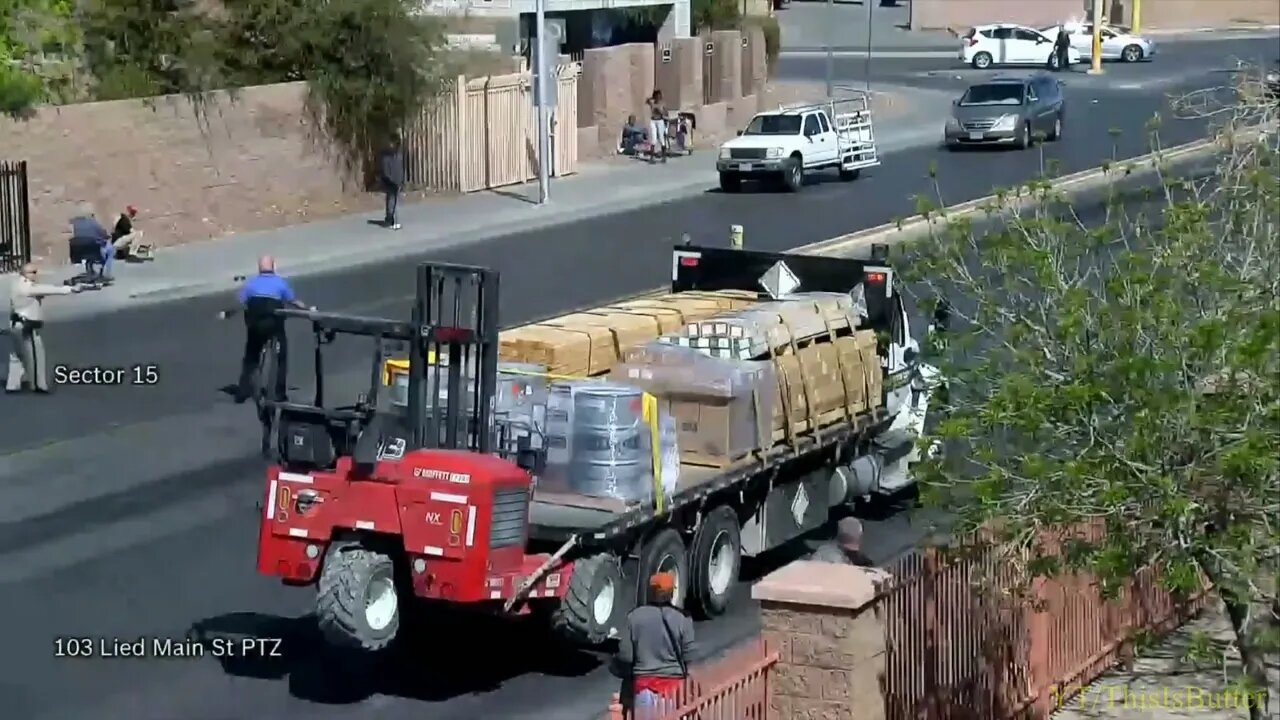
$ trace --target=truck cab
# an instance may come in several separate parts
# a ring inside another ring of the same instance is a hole
[[[737,192],[744,180],[776,180],[793,193],[803,187],[805,174],[835,168],[842,180],[857,179],[861,169],[879,164],[872,127],[869,97],[859,92],[850,97],[833,98],[824,103],[787,106],[757,114],[735,138],[722,145],[717,163],[721,189],[726,192]]]

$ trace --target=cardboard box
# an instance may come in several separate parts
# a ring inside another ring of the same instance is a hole
[[[540,322],[503,331],[500,336],[500,360],[544,365],[551,374],[579,377],[603,375],[620,362],[629,348],[648,342],[663,334],[676,331],[688,323],[726,310],[745,306],[757,302],[755,294],[736,292],[712,293],[693,292],[662,296],[654,296],[568,314]]]

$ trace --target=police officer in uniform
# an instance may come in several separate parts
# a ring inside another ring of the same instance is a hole
[[[315,310],[298,301],[290,283],[275,272],[275,260],[270,256],[262,256],[258,263],[258,274],[248,279],[241,288],[238,299],[243,309],[246,328],[246,339],[242,360],[241,373],[235,397],[236,403],[244,403],[253,393],[252,382],[254,374],[258,369],[258,361],[263,347],[275,337],[279,342],[275,394],[277,400],[284,401],[286,394],[287,354],[287,336],[284,326],[284,319],[274,312],[287,306]]]
[[[80,286],[47,285],[37,282],[38,271],[34,265],[26,264],[22,268],[19,276],[9,290],[9,325],[12,345],[9,357],[6,392],[16,393],[29,388],[39,393],[48,393],[47,360],[41,335],[44,322],[42,303],[44,298],[53,295],[65,295],[80,292]]]

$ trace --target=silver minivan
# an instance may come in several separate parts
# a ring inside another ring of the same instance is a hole
[[[1065,102],[1061,82],[1045,73],[1027,77],[995,78],[969,87],[963,96],[954,101],[951,115],[946,122],[944,140],[949,150],[971,145],[1012,145],[1026,149],[1035,139],[1058,140],[1062,137],[1065,109]]]

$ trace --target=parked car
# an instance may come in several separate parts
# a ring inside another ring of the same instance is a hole
[[[993,66],[1006,65],[1040,66],[1056,69],[1058,60],[1054,50],[1054,40],[1040,31],[1026,26],[1004,23],[972,27],[962,38],[959,59],[977,69],[985,69]],[[1068,50],[1068,64],[1075,64],[1081,61],[1080,52],[1073,47]]]
[[[1156,45],[1154,41],[1145,37],[1129,33],[1127,28],[1107,25],[1102,27],[1100,31],[1102,43],[1101,48],[1102,60],[1136,62],[1152,59],[1156,52]],[[1070,38],[1072,47],[1079,51],[1084,58],[1092,57],[1093,27],[1092,23],[1065,23]],[[1050,38],[1056,38],[1061,25],[1041,29],[1041,33]]]
[[[1064,131],[1065,101],[1061,83],[1055,78],[1041,73],[1030,77],[997,78],[970,86],[956,102],[943,130],[946,147],[953,150],[970,145],[1011,145],[1027,149],[1038,136],[1050,141],[1060,140]]]

